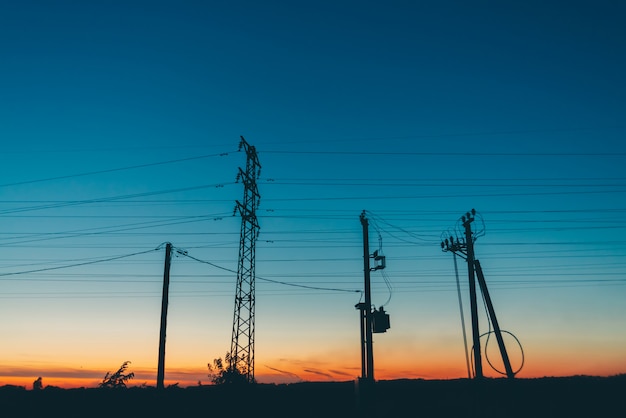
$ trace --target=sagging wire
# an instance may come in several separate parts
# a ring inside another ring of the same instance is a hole
[[[457,288],[458,298],[463,337],[464,347],[465,353],[466,365],[468,373],[468,378],[472,378],[472,372],[470,368],[470,361],[469,357],[466,330],[462,300],[459,276],[456,253],[453,252],[453,256],[455,273]]]
[[[491,368],[497,373],[503,375],[507,375],[506,371],[502,371],[495,367],[491,361],[488,354],[488,345],[492,334],[495,334],[495,330],[492,329],[492,320],[488,310],[485,296],[481,289],[481,294],[488,324],[488,331],[479,335],[479,340],[486,336],[486,339],[484,347],[485,359]],[[521,355],[521,363],[517,370],[513,371],[513,375],[517,375],[522,369],[525,363],[525,355],[522,344],[516,336],[512,332],[500,329],[500,333],[504,333],[510,335],[515,341],[520,349]],[[471,354],[472,364],[472,375],[476,376],[473,366],[474,355],[473,357],[474,346],[472,346]]]
[[[496,372],[502,375],[507,375],[507,373],[496,368],[490,360],[488,353],[488,345],[492,334],[496,333],[492,328],[492,319],[487,308],[487,303],[485,298],[485,294],[481,290],[481,294],[486,315],[488,324],[488,331],[480,335],[479,339],[486,336],[486,339],[484,349],[485,355],[485,359],[491,368]],[[513,371],[513,375],[518,374],[522,370],[525,361],[525,357],[523,347],[520,341],[514,334],[509,331],[500,329],[500,333],[505,333],[511,336],[515,340],[518,345],[520,349],[521,355],[521,364],[517,370]]]
[[[383,305],[381,306],[388,306],[392,298],[393,292],[393,287],[391,283],[390,279],[384,268],[380,270],[381,275],[383,279],[383,280],[387,287],[389,295],[387,299]],[[384,257],[384,256],[382,248],[382,237],[379,233],[379,244],[378,255]]]
[[[392,224],[381,217],[369,211],[366,211],[373,223],[379,222],[388,225],[388,226],[408,235],[409,236],[421,242],[412,241],[407,239],[402,238],[394,234],[387,230],[385,231],[392,237],[400,241],[417,245],[421,245],[425,242],[433,242],[433,238],[424,238],[418,234],[414,233],[396,225]]]
[[[149,253],[160,250],[164,244],[160,244],[157,248],[152,249],[128,254],[93,260],[87,261],[71,264],[66,265],[42,268],[13,272],[0,273],[2,277],[44,272],[55,270],[70,268],[89,265],[106,262],[119,260],[125,258]]]
[[[362,291],[358,290],[331,288],[312,286],[298,284],[275,280],[270,279],[257,276],[256,275],[256,279],[272,283],[288,286],[301,288],[313,290],[317,290],[339,292],[358,293],[362,293]],[[187,251],[174,247],[173,248],[176,254],[183,256],[200,263],[209,265],[216,268],[232,273],[237,274],[239,273],[235,270],[220,266],[216,264],[209,261],[203,260],[189,255]]]
[[[393,287],[389,276],[386,272],[384,266],[382,268],[378,269],[381,273],[384,282],[388,290],[389,295],[386,301],[382,306],[387,306],[390,302],[392,298],[393,292]],[[384,258],[381,229],[374,219],[371,223],[378,235],[378,250],[374,253],[378,256]]]

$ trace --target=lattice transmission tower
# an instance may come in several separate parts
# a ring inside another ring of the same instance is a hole
[[[244,150],[247,157],[245,170],[240,168],[237,177],[237,182],[242,181],[244,188],[243,203],[237,200],[234,214],[239,213],[241,217],[241,228],[233,325],[229,364],[230,370],[236,370],[244,374],[248,382],[254,382],[255,284],[255,246],[259,231],[259,227],[256,215],[256,210],[260,201],[260,196],[257,186],[257,180],[260,174],[261,167],[255,147],[248,144],[242,135],[238,150]]]

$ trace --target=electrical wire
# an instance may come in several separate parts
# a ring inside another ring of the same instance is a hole
[[[341,292],[357,293],[361,290],[354,290],[313,286],[304,285],[275,280],[270,279],[257,276],[256,275],[256,279],[277,284],[288,286],[314,290]],[[187,251],[177,249],[177,253],[196,261],[205,264],[210,265],[216,268],[233,273],[236,275],[239,273],[235,270],[229,269],[208,261],[199,259],[195,257],[189,255]]]
[[[384,182],[348,182],[330,181],[324,182],[302,181],[297,182],[293,181],[276,181],[271,179],[262,185],[299,186],[325,186],[323,187],[336,186],[343,187],[348,186],[353,187],[357,186],[372,187],[408,187],[417,188],[434,187],[438,188],[445,187],[466,187],[470,186],[476,188],[483,188],[487,187],[492,188],[500,188],[523,187],[544,188],[553,187],[562,188],[573,187],[571,188],[592,187],[625,187],[624,183],[612,184],[521,184],[517,183],[505,184],[501,183],[489,184],[474,183],[468,184],[459,184],[455,183],[449,184],[434,183],[430,184],[426,183],[390,183],[391,179]]]
[[[22,239],[27,237],[22,236],[16,237],[0,238],[0,241],[9,240],[14,240],[9,242],[0,242],[0,246],[5,246],[51,240],[73,238],[105,234],[108,235],[118,235],[122,232],[166,226],[185,224],[205,221],[210,220],[221,220],[223,216],[183,216],[185,217],[171,218],[171,222],[157,221],[149,221],[115,226],[97,227],[63,232],[49,233],[29,233],[29,236],[40,236],[40,238]],[[178,232],[177,235],[191,234],[187,233]],[[146,235],[149,233],[141,233],[141,235]],[[202,233],[208,235],[212,233]],[[27,233],[18,233],[22,235]]]
[[[468,344],[467,340],[465,320],[460,287],[459,272],[458,273],[457,257],[456,253],[453,252],[454,267],[459,305],[461,323],[463,338],[464,346],[464,350],[468,374],[468,378],[472,379],[471,378],[472,376],[470,368],[470,363],[468,351]]]
[[[500,332],[510,335],[516,342],[520,349],[521,355],[521,363],[517,370],[513,370],[513,375],[517,375],[522,369],[525,363],[525,356],[522,344],[519,340],[513,333],[506,330],[501,329]],[[488,349],[487,349],[489,341],[489,336],[496,331],[492,330],[483,334],[479,336],[481,338],[487,335],[487,339],[485,343],[485,358],[487,362],[492,369],[498,373],[502,375],[507,375],[507,373],[500,370],[495,367],[491,362],[488,355]]]
[[[455,181],[474,184],[479,181],[494,181],[498,182],[511,181],[535,181],[539,182],[552,181],[626,181],[626,177],[516,177],[518,178],[510,177],[506,178],[498,177],[450,177],[446,178],[438,177],[423,178],[392,177],[382,178],[378,177],[374,178],[360,177],[328,177],[324,178],[308,177],[297,178],[291,177],[280,178],[275,177],[262,179],[266,182],[278,182],[282,181],[293,182],[310,182],[314,181],[318,182],[332,182],[328,184],[333,184],[344,181],[365,182],[416,182],[433,181],[440,182]]]
[[[522,152],[518,153],[512,152],[411,152],[403,151],[399,152],[381,151],[297,151],[275,150],[263,150],[262,154],[306,155],[338,155],[361,156],[365,155],[380,156],[445,156],[482,157],[486,156],[505,157],[600,157],[625,157],[626,153],[622,152],[610,153],[612,152],[601,152],[579,153],[572,152],[568,153],[531,152]]]
[[[404,199],[412,199],[455,198],[501,197],[530,196],[582,195],[599,194],[619,194],[626,193],[626,189],[621,189],[617,190],[564,191],[536,192],[502,193],[486,193],[464,194],[419,195],[403,196],[365,196],[317,197],[306,197],[272,198],[264,199],[265,202],[274,202],[313,201],[339,201],[366,200],[370,201],[375,200],[380,200],[382,201],[391,199],[395,200]]]
[[[233,185],[237,182],[230,182],[228,183],[219,183],[209,184],[173,189],[155,191],[107,197],[70,201],[59,201],[60,203],[35,206],[10,209],[0,211],[1,215],[37,210],[50,209],[64,207],[81,205],[97,203],[112,202],[123,200],[127,200],[142,197],[174,193],[205,189],[210,188],[220,188],[226,185]]]
[[[394,225],[390,223],[381,217],[375,214],[370,211],[366,211],[366,212],[374,222],[375,226],[379,222],[383,223],[408,235],[420,241],[433,242],[438,240],[436,240],[423,238],[423,237],[417,234],[411,232],[403,228]],[[389,235],[401,241],[413,244],[414,242],[399,237],[393,234],[388,231],[384,231]],[[382,229],[381,228],[377,226],[378,229]]]
[[[0,187],[7,187],[21,185],[38,183],[59,180],[74,178],[107,173],[123,171],[144,168],[195,160],[221,156],[226,156],[237,151],[231,151],[227,152],[190,157],[172,160],[150,163],[136,165],[88,172],[46,178],[10,183],[0,184]]]
[[[161,246],[157,247],[157,248],[149,250],[111,257],[104,259],[95,260],[73,264],[60,266],[43,268],[37,269],[14,272],[0,273],[0,277],[19,275],[42,272],[76,267],[106,262],[117,260],[134,256],[148,253],[160,250]]]
[[[387,306],[390,302],[392,298],[393,292],[393,287],[390,279],[385,270],[386,266],[382,264],[381,268],[375,268],[380,272],[384,282],[388,290],[388,298],[382,306]],[[386,259],[383,252],[382,239],[382,235],[381,230],[377,224],[377,222],[370,217],[371,224],[374,228],[378,235],[378,240],[379,244],[377,254],[379,256],[384,260]],[[369,214],[369,211],[363,211],[367,214]]]

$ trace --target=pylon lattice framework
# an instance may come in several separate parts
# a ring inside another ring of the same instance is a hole
[[[256,151],[255,146],[250,146],[242,135],[239,150],[244,149],[247,157],[245,171],[240,168],[237,177],[237,181],[241,180],[244,186],[243,203],[236,201],[235,213],[239,212],[242,220],[241,227],[236,289],[234,314],[229,366],[231,370],[237,370],[244,373],[249,382],[254,382],[254,353],[255,311],[255,246],[258,235],[259,229],[256,213],[260,200],[257,183],[261,168]]]

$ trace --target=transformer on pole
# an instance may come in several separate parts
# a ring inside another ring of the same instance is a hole
[[[362,378],[370,382],[374,382],[374,364],[373,353],[372,330],[372,314],[370,274],[371,270],[370,265],[369,241],[368,230],[368,220],[364,211],[360,216],[363,232],[363,246],[364,276],[364,290],[365,302],[362,304],[357,304],[355,307],[361,311],[361,328],[362,340],[362,354],[364,354],[362,361],[362,372],[364,371]]]
[[[242,182],[244,186],[243,202],[236,201],[235,213],[239,213],[241,217],[241,227],[239,251],[232,337],[228,366],[231,371],[237,371],[244,374],[248,382],[254,382],[254,353],[255,311],[255,246],[259,230],[256,214],[260,199],[257,187],[257,180],[260,174],[260,165],[255,147],[248,144],[242,135],[238,150],[244,149],[247,157],[245,170],[239,169],[236,180]]]
[[[386,268],[385,256],[381,255],[376,251],[372,254],[369,253],[369,223],[364,210],[360,216],[363,233],[364,291],[364,302],[356,304],[354,307],[360,311],[361,364],[361,368],[362,374],[361,379],[365,384],[374,382],[373,333],[385,333],[390,327],[389,316],[381,305],[380,310],[372,309],[371,294],[371,285],[370,272]],[[370,259],[374,259],[376,263],[374,267],[370,267]]]

